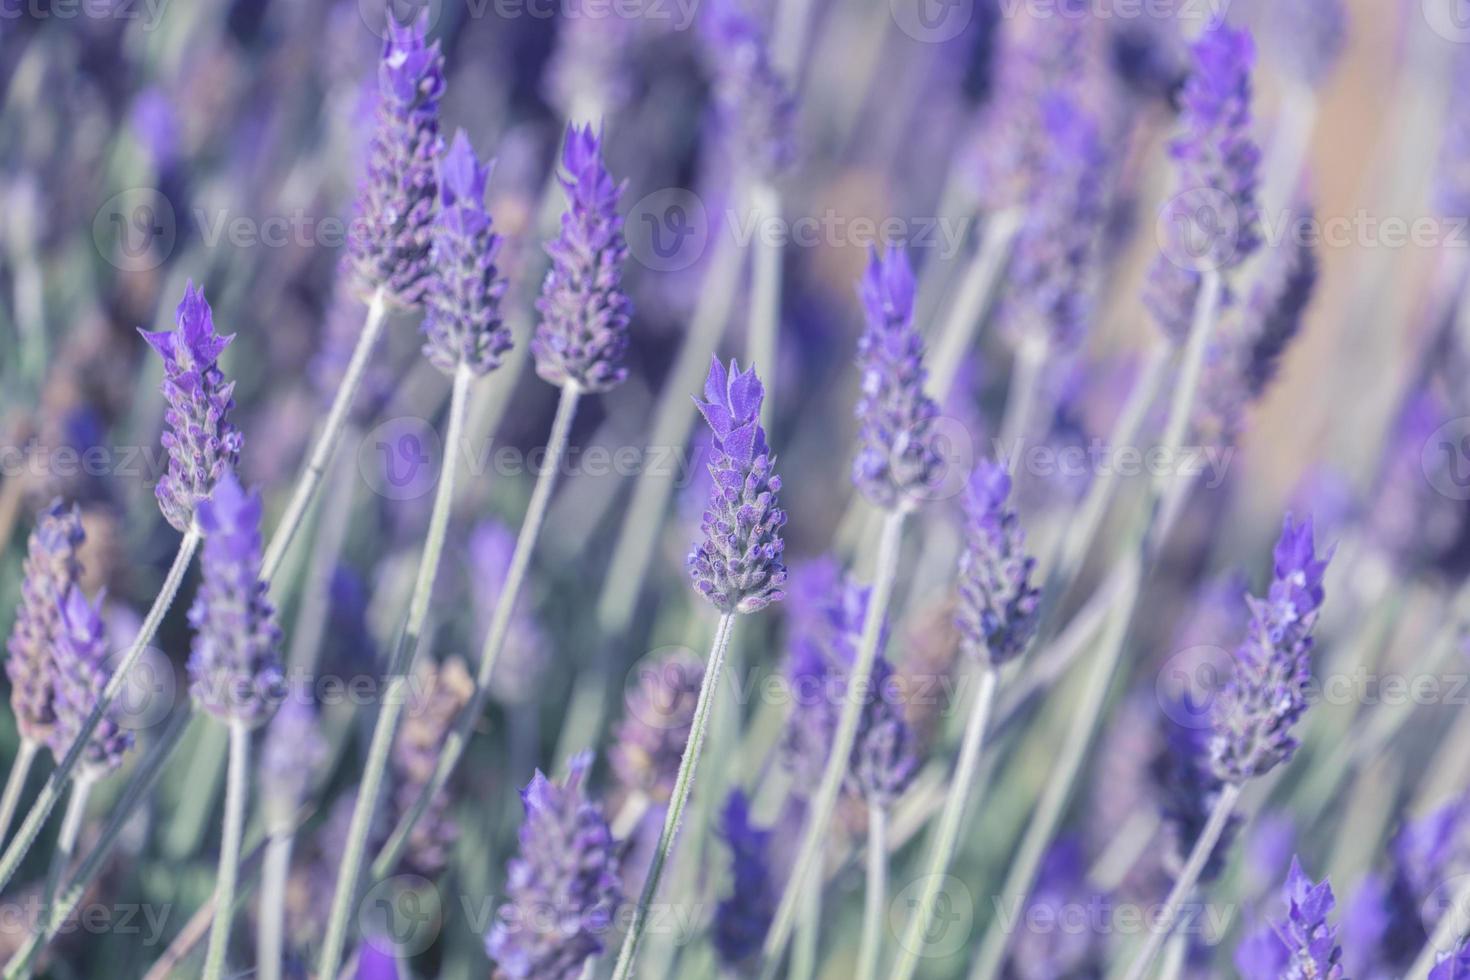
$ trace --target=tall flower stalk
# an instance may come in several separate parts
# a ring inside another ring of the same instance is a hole
[[[374,877],[390,875],[415,824],[455,770],[481,714],[495,668],[510,633],[516,606],[567,449],[577,406],[583,394],[609,392],[628,375],[624,362],[632,306],[620,283],[628,251],[616,205],[625,186],[613,178],[602,158],[602,138],[589,127],[571,127],[564,142],[561,183],[570,204],[562,218],[561,234],[546,247],[552,263],[537,304],[542,318],[531,344],[538,375],[561,390],[543,462],[510,559],[481,652],[474,692],[440,751],[437,768],[412,805],[404,813],[373,865]]]
[[[966,502],[965,550],[960,563],[960,625],[963,649],[979,663],[979,680],[966,723],[956,770],[931,842],[921,895],[911,914],[891,976],[896,980],[909,980],[917,968],[923,941],[936,914],[940,886],[953,858],[973,788],[1000,668],[1022,654],[1036,633],[1040,594],[1031,582],[1035,562],[1024,550],[1024,536],[1016,513],[1007,503],[1012,481],[998,464],[986,462],[977,467]]]
[[[938,407],[924,392],[925,373],[921,340],[913,324],[914,279],[905,253],[895,248],[882,255],[875,251],[858,289],[867,315],[867,328],[860,342],[858,360],[862,373],[862,394],[855,411],[860,424],[860,444],[853,466],[853,482],[871,502],[885,511],[873,584],[859,646],[846,682],[846,693],[822,779],[810,803],[794,863],[764,948],[766,971],[775,969],[789,940],[804,887],[819,887],[818,882],[807,880],[816,873],[832,815],[847,772],[863,714],[863,693],[869,689],[897,569],[905,517],[932,488],[941,468],[933,426]]]
[[[498,309],[503,289],[493,262],[497,240],[483,206],[486,169],[475,158],[467,139],[457,139],[439,174],[441,206],[432,229],[432,276],[427,284],[431,313],[424,324],[426,358],[439,370],[453,377],[444,444],[444,457],[405,623],[395,642],[387,664],[389,683],[378,715],[351,820],[319,964],[320,976],[334,976],[341,962],[351,909],[355,900],[367,842],[399,720],[404,709],[410,667],[417,656],[446,537],[471,383],[497,367],[510,341]]]
[[[765,391],[753,367],[743,373],[735,360],[727,368],[713,359],[702,399],[695,401],[713,432],[710,467],[713,484],[701,527],[703,538],[689,556],[688,564],[695,589],[721,612],[701,686],[690,730],[651,863],[617,961],[613,980],[631,978],[639,944],[647,927],[650,906],[656,894],[689,799],[736,617],[757,611],[784,598],[787,574],[783,562],[785,513],[777,505],[781,482],[759,418]]]

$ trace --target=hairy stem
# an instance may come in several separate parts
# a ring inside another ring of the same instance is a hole
[[[0,893],[9,884],[62,794],[92,736],[125,684],[129,674],[156,633],[178,591],[191,560],[200,543],[199,531],[191,530],[183,536],[171,567],[130,648],[115,668],[91,713],[81,727],[61,763],[53,770],[18,830],[15,838],[0,858]]]
[[[889,512],[884,522],[874,582],[864,621],[860,645],[848,679],[846,696],[823,777],[806,815],[800,845],[778,909],[764,945],[765,970],[768,975],[775,969],[789,939],[802,886],[817,871],[832,815],[847,770],[863,707],[863,692],[867,690],[878,649],[883,623],[896,573],[906,511],[900,509]],[[812,881],[812,887],[819,887],[819,879]]]
[[[768,431],[772,429],[776,410],[777,361],[779,342],[782,254],[780,244],[767,240],[758,232],[751,243],[752,257],[751,295],[747,336],[750,366],[759,367],[764,375],[766,395],[762,408],[762,424]],[[781,214],[781,198],[775,188],[763,181],[753,181],[749,192],[751,228],[761,229],[767,221],[779,221]]]
[[[674,843],[692,788],[714,701],[724,669],[724,660],[733,629],[735,613],[724,613],[720,618],[691,723],[690,735],[686,743],[658,842],[653,853],[651,863],[617,960],[612,980],[627,980],[631,977],[639,943],[647,926],[650,906],[656,894],[669,853]]]
[[[460,366],[454,377],[444,444],[444,457],[426,538],[405,623],[394,646],[388,665],[390,679],[379,711],[352,815],[317,972],[320,977],[335,977],[340,966],[367,841],[399,719],[407,699],[408,673],[422,634],[446,536],[469,389],[473,376],[467,367]]]
[[[569,382],[562,387],[542,466],[518,535],[503,587],[497,598],[491,622],[481,653],[474,691],[441,748],[435,770],[411,806],[404,814],[374,861],[371,871],[374,880],[386,878],[396,866],[414,827],[452,775],[467,745],[482,711],[496,663],[507,638],[517,599],[524,582],[569,441],[569,437],[580,396],[580,389]]]
[[[3,792],[0,796],[0,845],[7,836],[22,793],[40,746],[34,741],[28,738],[22,737]]]
[[[856,980],[875,980],[880,953],[887,888],[887,812],[882,806],[869,807],[868,814],[869,818],[863,928],[856,971]]]
[[[250,731],[245,725],[233,721],[229,726],[229,760],[225,808],[214,902],[215,907],[203,975],[204,980],[218,980],[223,974],[233,913],[243,829],[250,756]]]
[[[45,911],[50,909],[61,881],[72,861],[85,817],[87,804],[97,777],[90,771],[82,771],[73,782],[73,786],[44,883],[40,908]]]

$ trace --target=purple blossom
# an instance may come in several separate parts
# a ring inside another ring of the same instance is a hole
[[[101,597],[96,606],[88,602],[78,585],[73,584],[58,605],[58,626],[54,645],[55,722],[50,741],[52,751],[58,762],[67,754],[99,702],[110,675],[107,664],[109,653],[107,635],[100,612]],[[81,757],[82,763],[91,774],[99,775],[116,769],[133,743],[133,733],[121,727],[114,717],[105,716],[89,737]]]
[[[848,782],[849,787],[873,808],[889,809],[909,786],[917,771],[919,760],[914,732],[905,719],[902,705],[894,695],[896,690],[893,668],[886,658],[879,656],[875,660],[857,734],[853,745]]]
[[[1233,677],[1223,686],[1215,706],[1211,750],[1215,773],[1224,781],[1240,784],[1290,760],[1298,744],[1291,730],[1307,707],[1306,688],[1311,676],[1312,635],[1324,597],[1322,579],[1331,555],[1316,557],[1310,517],[1297,525],[1288,514],[1274,552],[1273,580],[1265,599],[1248,598],[1251,614],[1246,640],[1235,652]]]
[[[867,327],[859,343],[858,363],[862,373],[862,393],[855,410],[860,424],[859,450],[853,466],[853,481],[875,505],[889,509],[906,505],[935,482],[942,466],[933,425],[939,410],[923,389],[926,377],[922,340],[913,323],[915,282],[906,254],[895,246],[882,256],[874,249],[859,289],[866,313]]]
[[[206,536],[202,556],[202,585],[188,617],[196,632],[188,665],[193,696],[203,708],[225,721],[257,726],[269,720],[280,702],[284,677],[277,656],[281,635],[266,584],[260,580],[261,546],[260,530],[261,504],[258,494],[246,492],[231,471],[226,473],[210,498],[199,506],[199,522]]]
[[[960,601],[958,619],[966,651],[993,666],[999,666],[1022,653],[1037,629],[1041,591],[1030,582],[1036,561],[1024,551],[1024,535],[1015,512],[1006,505],[1011,486],[1010,477],[999,464],[981,460],[972,478],[965,503],[965,548],[960,559],[959,574]]]
[[[1019,929],[1002,974],[1005,980],[1052,980],[1064,977],[1070,980],[1099,980],[1106,975],[1106,937],[1096,929],[1067,927],[1048,929]],[[1086,855],[1076,840],[1064,836],[1051,846],[1039,865],[1035,885],[1023,911],[1028,922],[1059,922],[1070,908],[1109,907],[1109,896],[1097,894],[1087,881]]]
[[[1268,13],[1266,33],[1288,71],[1300,82],[1312,87],[1320,86],[1341,56],[1348,35],[1348,19],[1343,0],[1274,0],[1265,6]]]
[[[1195,843],[1201,836],[1225,784],[1213,771],[1210,754],[1210,734],[1208,729],[1180,724],[1173,720],[1178,712],[1167,710],[1158,716],[1161,731],[1157,749],[1150,767],[1170,848],[1165,860],[1177,874]],[[1244,819],[1235,813],[1228,821],[1200,876],[1201,882],[1209,882],[1219,874],[1234,837]]]
[[[439,167],[440,209],[433,225],[431,252],[432,278],[424,296],[426,311],[422,328],[426,338],[424,353],[437,368],[451,376],[462,363],[479,377],[498,367],[512,345],[509,328],[504,325],[499,306],[507,285],[495,264],[502,239],[491,230],[492,222],[483,200],[490,167],[480,165],[462,128],[455,136]]]
[[[1286,909],[1284,921],[1258,929],[1237,951],[1235,964],[1244,980],[1345,980],[1341,963],[1342,951],[1337,942],[1337,928],[1327,923],[1335,905],[1332,889],[1327,880],[1315,885],[1304,873],[1294,857],[1283,892]]]
[[[1462,943],[1455,952],[1443,955],[1431,970],[1428,976],[1428,980],[1463,980],[1470,977],[1470,940]]]
[[[426,657],[416,663],[413,692],[392,750],[391,762],[396,785],[394,798],[399,819],[413,806],[433,776],[445,739],[473,694],[474,682],[461,658],[452,657],[437,665]],[[436,878],[448,867],[450,855],[459,838],[459,826],[449,812],[451,794],[441,791],[432,798],[407,839],[400,867],[427,878]]]
[[[1452,542],[1458,540],[1464,528],[1467,514],[1464,502],[1439,493],[1435,488],[1457,480],[1456,469],[1460,456],[1448,451],[1449,446],[1437,446],[1432,454],[1424,451],[1438,430],[1458,414],[1434,386],[1426,384],[1408,391],[1397,413],[1376,480],[1366,521],[1369,538],[1387,553],[1395,565],[1408,570],[1441,560]]]
[[[626,713],[616,730],[615,742],[609,754],[614,773],[627,790],[646,794],[655,803],[666,803],[671,796],[686,743],[690,734],[696,705],[704,674],[704,664],[690,654],[678,651],[639,669],[637,685],[628,692]]]
[[[271,819],[283,822],[290,821],[330,761],[329,748],[321,730],[317,711],[311,699],[310,689],[304,683],[288,696],[268,726],[262,743],[260,763],[263,805]]]
[[[616,206],[624,185],[614,180],[602,161],[601,138],[589,127],[568,126],[559,178],[570,204],[562,218],[560,235],[545,248],[552,261],[536,306],[542,316],[531,345],[539,376],[553,384],[574,384],[586,392],[604,392],[623,382],[627,373],[623,361],[627,346],[631,304],[621,285],[622,268],[628,252]]]
[[[712,942],[722,963],[732,969],[747,963],[757,954],[773,919],[779,896],[771,867],[771,830],[757,827],[750,822],[749,804],[744,794],[737,790],[730,793],[721,815],[720,834],[731,852],[731,892],[716,906]]]
[[[540,692],[552,659],[552,645],[533,613],[527,594],[523,589],[517,596],[512,609],[506,637],[490,679],[489,692],[502,704],[519,704],[534,700]],[[488,632],[514,553],[516,534],[497,520],[489,519],[477,523],[470,533],[467,546],[469,579],[473,604],[480,631]]]
[[[61,604],[83,572],[77,555],[85,537],[79,509],[74,505],[67,507],[58,497],[39,514],[28,541],[20,599],[7,645],[6,672],[11,685],[11,704],[21,736],[39,745],[48,742],[55,722],[52,655],[61,629]]]
[[[216,335],[211,310],[201,288],[196,289],[190,281],[177,309],[175,329],[155,332],[139,331],[164,360],[162,391],[168,404],[163,417],[168,428],[161,438],[169,458],[168,470],[154,490],[163,515],[174,528],[184,533],[192,528],[196,506],[210,495],[223,474],[237,463],[244,439],[229,417],[234,407],[233,395],[234,383],[227,380],[216,362],[235,335]]]
[[[599,953],[621,900],[617,848],[600,805],[585,800],[583,784],[593,760],[589,752],[571,758],[567,779],[558,786],[538,771],[521,795],[527,813],[519,833],[519,855],[508,863],[506,887],[510,901],[502,907],[486,941],[487,952],[496,965],[495,977],[502,980],[577,980],[587,959]]]
[[[430,278],[438,161],[443,148],[439,128],[439,101],[446,87],[438,41],[427,44],[428,10],[424,10],[411,24],[400,24],[390,15],[379,70],[378,103],[366,174],[359,188],[355,229],[348,246],[360,286],[369,293],[381,288],[389,299],[410,308],[421,303]]]
[[[705,23],[706,39],[713,66],[715,98],[729,139],[731,155],[757,179],[768,180],[788,169],[796,158],[794,135],[796,105],[788,87],[771,62],[764,29],[744,7],[743,0],[716,0],[711,6]]]
[[[781,486],[759,417],[764,391],[754,368],[741,372],[737,361],[731,360],[728,370],[713,357],[702,400],[694,399],[714,434],[708,468],[713,480],[709,503],[700,522],[703,539],[687,559],[695,589],[724,613],[751,613],[783,598],[787,573],[781,559],[784,547],[781,532],[787,518],[777,499]]]

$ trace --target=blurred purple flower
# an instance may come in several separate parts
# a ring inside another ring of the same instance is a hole
[[[101,596],[95,606],[86,599],[79,586],[73,584],[59,604],[59,619],[54,650],[55,723],[50,740],[52,751],[58,762],[66,755],[99,702],[110,675],[107,664],[109,651],[107,635],[100,612]],[[117,713],[114,707],[93,731],[81,756],[82,763],[90,775],[97,776],[116,769],[134,742],[133,733],[121,727],[111,715]]]
[[[79,507],[66,505],[58,497],[40,513],[30,534],[19,603],[7,645],[6,673],[11,685],[11,704],[21,736],[40,746],[49,742],[56,719],[54,707],[54,681],[53,654],[62,625],[61,614],[62,604],[83,573],[77,556],[85,537]]]
[[[694,713],[704,674],[704,664],[687,652],[676,652],[639,668],[638,684],[627,693],[627,711],[616,729],[614,743],[609,752],[610,763],[619,781],[628,791],[645,793],[656,805],[666,803],[672,794],[682,756],[691,731]]]
[[[490,680],[489,691],[502,704],[519,704],[534,700],[541,689],[552,660],[552,645],[533,613],[528,593],[523,589],[516,597],[504,643]],[[476,524],[470,532],[467,546],[469,587],[473,593],[471,598],[480,632],[488,632],[514,553],[516,534],[497,520],[487,519]]]
[[[754,178],[767,181],[791,166],[796,156],[794,136],[796,105],[788,87],[771,62],[764,30],[744,5],[744,0],[715,0],[709,6],[704,27],[713,68],[715,97],[730,141],[732,158],[748,169]]]
[[[734,969],[748,963],[759,951],[773,918],[779,897],[771,866],[771,829],[758,828],[750,822],[749,803],[742,791],[731,791],[721,814],[720,835],[731,851],[731,893],[718,902],[715,912],[712,941],[720,960],[727,968]]]
[[[436,664],[426,657],[415,663],[413,691],[392,750],[392,771],[396,780],[395,793],[396,811],[399,819],[411,809],[433,776],[447,736],[474,692],[474,682],[461,658],[455,656]],[[459,839],[459,826],[448,811],[452,796],[444,789],[434,796],[409,835],[399,867],[427,878],[437,878],[447,868],[453,847]]]
[[[1312,87],[1320,86],[1340,58],[1348,36],[1348,15],[1342,0],[1271,0],[1265,4],[1265,35],[1271,42],[1289,73],[1302,83]]]
[[[1210,730],[1177,723],[1178,711],[1166,710],[1159,715],[1160,739],[1150,769],[1155,785],[1170,851],[1164,858],[1167,868],[1177,874],[1206,826],[1225,784],[1215,773],[1210,762]],[[1242,815],[1234,814],[1227,822],[1200,875],[1200,882],[1211,882],[1219,874],[1243,819]],[[1180,708],[1187,714],[1192,709]]]
[[[1070,909],[1108,907],[1111,901],[1088,884],[1086,856],[1076,840],[1063,836],[1052,845],[1041,861],[1034,886],[1022,912],[1028,922],[1057,924],[1057,928],[1024,928],[1019,930],[1002,972],[1003,980],[1051,980],[1064,977],[1070,980],[1100,980],[1106,973],[1106,936],[1096,928],[1076,928],[1065,919]]]
[[[282,822],[290,821],[330,762],[329,748],[321,730],[318,715],[311,698],[310,688],[304,684],[292,690],[268,726],[262,742],[260,765],[262,788],[262,804],[271,819]]]
[[[978,463],[965,500],[965,548],[960,558],[959,573],[960,606],[958,620],[967,652],[992,666],[999,666],[1019,655],[1030,641],[1038,625],[1040,590],[1030,582],[1036,561],[1024,551],[1024,535],[1015,511],[1006,505],[1012,481],[1001,465],[983,459]]]

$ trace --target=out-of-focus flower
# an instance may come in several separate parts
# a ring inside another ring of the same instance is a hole
[[[965,503],[965,547],[959,567],[960,603],[958,620],[967,653],[995,667],[1020,655],[1036,631],[1041,592],[1031,582],[1035,561],[1024,550],[1024,535],[1015,511],[1006,505],[1012,482],[1002,466],[988,460],[977,465]]]
[[[260,764],[262,787],[262,804],[269,820],[277,825],[289,824],[329,762],[329,749],[321,730],[318,716],[308,686],[302,685],[290,693],[267,728],[262,744]]]
[[[551,642],[534,616],[526,590],[521,590],[513,606],[506,637],[491,677],[489,688],[490,694],[503,704],[521,704],[536,699],[551,663]],[[480,632],[488,632],[514,553],[516,534],[499,521],[487,518],[472,529],[468,541],[469,586]]]
[[[677,652],[640,668],[638,685],[628,692],[627,710],[616,730],[615,742],[609,753],[611,765],[620,782],[630,791],[644,793],[655,803],[667,803],[673,790],[684,749],[691,731],[693,718],[704,673],[704,664],[690,654]]]
[[[570,759],[567,779],[558,786],[538,771],[521,795],[527,813],[519,833],[520,854],[509,863],[506,888],[510,901],[501,908],[485,944],[489,955],[496,964],[495,977],[510,980],[577,980],[587,959],[599,953],[621,900],[617,848],[600,805],[586,800],[583,784],[593,759],[588,752]]]
[[[30,534],[19,603],[7,645],[6,673],[11,685],[11,704],[21,736],[38,745],[48,743],[55,724],[53,654],[62,625],[62,604],[83,573],[77,555],[85,540],[79,509],[56,499],[40,513]]]
[[[462,128],[455,136],[439,167],[440,209],[432,227],[431,282],[423,297],[426,310],[422,328],[426,338],[424,353],[435,366],[447,374],[453,374],[462,363],[479,377],[498,367],[512,344],[509,329],[501,319],[500,302],[507,286],[495,263],[502,239],[492,231],[492,222],[483,200],[489,168],[479,163]]]
[[[59,604],[53,661],[55,692],[54,704],[55,722],[50,741],[53,754],[59,762],[68,752],[98,704],[109,677],[107,662],[109,651],[106,631],[98,607],[88,602],[78,586],[72,585]],[[133,743],[133,733],[121,727],[114,718],[105,716],[89,738],[81,757],[83,765],[91,775],[101,775],[117,768]]]
[[[1331,555],[1319,558],[1314,549],[1311,519],[1296,524],[1288,514],[1274,552],[1274,578],[1265,599],[1250,598],[1251,620],[1245,642],[1235,652],[1233,677],[1223,686],[1215,705],[1211,751],[1215,772],[1224,781],[1239,784],[1264,774],[1292,757],[1298,744],[1291,730],[1308,705],[1306,688],[1311,676],[1312,633],[1324,598],[1322,579]]]
[[[770,844],[773,831],[756,827],[750,822],[749,804],[743,793],[737,790],[730,794],[721,815],[720,834],[731,851],[731,893],[718,903],[715,913],[712,942],[721,961],[726,967],[737,968],[751,960],[759,952],[774,915],[779,897],[771,868]]]
[[[1271,0],[1261,6],[1266,15],[1263,34],[1289,73],[1301,83],[1311,87],[1319,86],[1335,66],[1344,48],[1348,33],[1348,15],[1342,0]]]
[[[395,799],[400,817],[411,808],[433,776],[446,737],[473,694],[474,682],[461,658],[453,657],[437,665],[424,658],[415,665],[413,693],[392,751],[391,762],[397,784]],[[459,828],[448,810],[450,796],[442,790],[431,801],[408,837],[402,859],[404,867],[427,878],[436,878],[447,866],[450,853],[459,836]]]
[[[366,174],[358,190],[356,230],[348,245],[360,287],[369,294],[381,288],[389,299],[404,306],[416,306],[422,301],[431,273],[430,257],[439,160],[443,143],[439,128],[439,103],[446,85],[438,42],[427,43],[428,12],[426,8],[411,24],[401,24],[390,15],[378,74],[379,97]]]
[[[772,65],[764,31],[757,21],[744,7],[744,0],[719,0],[711,4],[705,22],[706,40],[713,66],[715,93],[729,139],[731,155],[757,179],[768,180],[780,174],[794,162],[796,155],[794,136],[796,105],[787,85]]]
[[[616,205],[624,185],[616,182],[602,161],[601,138],[589,127],[567,127],[559,180],[570,201],[558,237],[545,248],[552,261],[536,306],[542,316],[531,344],[538,375],[552,384],[574,384],[584,391],[604,393],[622,382],[628,373],[622,363],[627,346],[631,304],[621,285],[622,268],[628,251]]]
[[[924,391],[923,341],[913,323],[915,282],[907,256],[899,247],[890,247],[885,255],[874,250],[859,288],[868,323],[859,344],[858,363],[862,373],[862,393],[855,410],[860,424],[859,449],[853,465],[853,481],[875,505],[888,509],[911,505],[918,494],[932,485],[942,464],[933,427],[939,409]]]
[[[694,400],[713,432],[709,469],[713,479],[709,503],[701,523],[702,540],[687,559],[695,589],[724,613],[751,613],[783,598],[787,572],[782,560],[784,545],[781,533],[787,514],[777,506],[781,483],[759,419],[764,390],[753,366],[743,373],[734,359],[728,369],[713,357],[702,400]]]
[[[1161,813],[1170,846],[1165,862],[1176,875],[1207,823],[1225,784],[1212,769],[1210,754],[1210,734],[1208,730],[1178,723],[1168,710],[1158,716],[1161,732],[1157,751],[1151,764],[1151,773],[1158,792]],[[1235,813],[1227,822],[1200,875],[1200,882],[1212,881],[1219,873],[1243,818]]]
[[[1464,980],[1470,976],[1470,941],[1462,942],[1455,952],[1443,955],[1429,972],[1428,980]]]
[[[1244,980],[1345,980],[1341,963],[1342,951],[1337,942],[1337,928],[1327,923],[1335,905],[1332,889],[1326,880],[1316,885],[1304,873],[1294,857],[1283,892],[1286,909],[1284,921],[1259,928],[1237,950],[1235,964]]]
[[[629,51],[647,27],[642,19],[618,13],[599,13],[595,0],[569,0],[565,16],[558,18],[556,44],[547,66],[544,87],[548,98],[564,118],[583,118],[613,115],[627,103],[632,94],[635,80]]]
[[[258,494],[246,492],[232,472],[227,471],[210,498],[199,505],[199,523],[206,536],[202,556],[202,585],[188,617],[196,632],[188,665],[194,699],[219,719],[254,727],[268,721],[279,705],[284,679],[278,656],[281,633],[265,582],[260,581],[261,547],[260,531],[261,503]]]
[[[229,417],[234,407],[234,383],[227,380],[216,362],[235,335],[216,335],[211,310],[200,287],[196,289],[191,280],[177,309],[175,329],[155,332],[139,331],[164,360],[163,394],[169,404],[163,417],[168,427],[161,438],[169,458],[168,470],[154,490],[163,515],[174,528],[184,533],[192,527],[196,506],[211,494],[224,473],[236,465],[244,439]]]
[[[396,959],[388,950],[392,950],[393,942],[385,937],[370,937],[359,947],[355,980],[399,980],[400,976]]]
[[[1434,564],[1461,535],[1467,516],[1466,503],[1436,491],[1437,480],[1454,480],[1459,457],[1451,452],[1424,453],[1435,432],[1454,418],[1456,414],[1433,386],[1425,385],[1408,393],[1390,433],[1366,519],[1370,539],[1404,569]]]
[[[1002,974],[1005,980],[1048,980],[1063,977],[1079,980],[1097,980],[1106,975],[1106,937],[1096,929],[1056,928],[1052,929],[1020,929],[1010,950]],[[1086,857],[1077,841],[1064,837],[1053,844],[1040,863],[1035,885],[1023,911],[1028,921],[1060,923],[1067,910],[1081,906],[1091,908],[1107,902],[1107,896],[1090,893],[1086,877]]]
[[[1453,110],[1459,100],[1453,96],[1443,122],[1444,134],[1441,142],[1434,188],[1434,203],[1438,211],[1447,218],[1470,218],[1470,122],[1465,113]],[[1452,63],[1451,89],[1458,97],[1470,91],[1470,51],[1457,44]]]
[[[908,787],[917,771],[919,761],[913,732],[903,716],[903,708],[894,700],[893,667],[880,655],[875,661],[870,679],[871,692],[864,704],[858,731],[854,741],[848,782],[850,787],[871,807],[885,809],[891,806]]]

